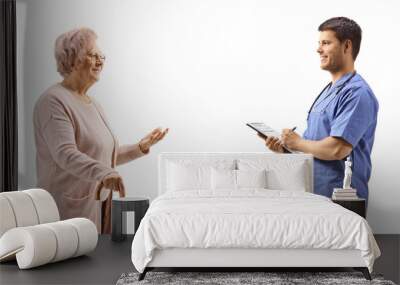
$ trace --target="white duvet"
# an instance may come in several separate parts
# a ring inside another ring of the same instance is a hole
[[[372,273],[373,262],[379,256],[380,252],[367,221],[358,215],[332,202],[328,198],[306,192],[250,189],[245,190],[241,189],[236,191],[183,191],[166,193],[154,200],[142,221],[135,235],[132,246],[132,261],[137,270],[141,273],[151,260],[155,249],[176,248],[261,248],[340,249],[359,249],[366,265]]]

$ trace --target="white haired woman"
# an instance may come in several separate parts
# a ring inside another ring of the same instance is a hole
[[[122,178],[115,169],[115,166],[131,161],[148,153],[151,146],[163,139],[168,130],[155,129],[136,144],[119,146],[116,138],[112,132],[102,108],[88,93],[89,88],[98,81],[103,67],[105,58],[96,43],[97,36],[93,30],[86,28],[80,28],[64,33],[58,37],[55,44],[55,56],[57,64],[57,69],[63,78],[62,82],[54,85],[47,89],[37,101],[34,111],[34,119],[35,139],[37,154],[36,160],[37,166],[37,180],[38,186],[47,190],[53,195],[59,209],[61,218],[86,217],[93,221],[101,233],[110,233],[111,229],[110,217],[111,213],[111,195],[103,202],[98,201],[96,192],[100,186],[119,192],[120,196],[125,196],[125,189]]]

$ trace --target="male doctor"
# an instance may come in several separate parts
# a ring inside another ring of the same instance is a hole
[[[293,150],[312,154],[314,158],[314,193],[330,197],[334,188],[341,188],[343,183],[345,164],[346,157],[351,156],[353,174],[351,184],[352,188],[357,189],[357,195],[368,200],[368,183],[371,172],[371,153],[377,121],[378,102],[368,83],[355,71],[354,63],[359,52],[361,40],[361,29],[355,21],[344,17],[336,17],[326,21],[319,26],[319,43],[317,51],[320,56],[320,69],[327,70],[331,75],[332,81],[326,86],[315,100],[308,113],[307,122],[307,128],[302,137],[290,129],[284,129],[280,138],[270,137],[266,138],[266,146],[274,152],[284,152],[283,145]]]

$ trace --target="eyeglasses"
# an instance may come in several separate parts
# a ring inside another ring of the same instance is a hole
[[[86,55],[92,60],[101,61],[105,61],[106,58],[105,55],[97,53],[92,53],[90,52]]]

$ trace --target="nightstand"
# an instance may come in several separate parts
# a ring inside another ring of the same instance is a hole
[[[142,219],[144,216],[149,206],[149,199],[140,197],[125,197],[123,198],[113,198],[111,211],[112,213],[111,218],[112,222],[111,239],[114,241],[122,241],[126,239],[126,235],[122,233],[123,226],[122,224],[123,220],[122,215],[126,212],[134,212],[135,219],[134,223],[135,231],[136,232]]]
[[[364,218],[366,218],[366,200],[361,198],[357,198],[359,199],[349,200],[340,200],[332,199],[333,202],[342,206],[343,207],[356,213]]]

